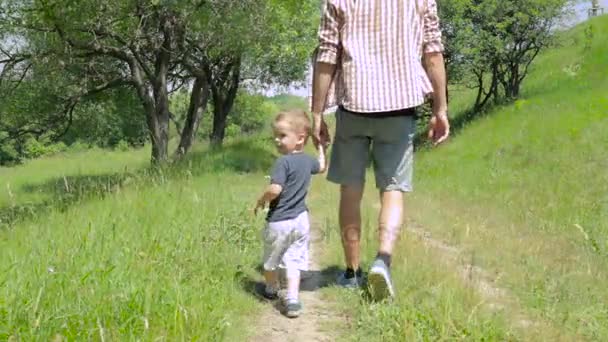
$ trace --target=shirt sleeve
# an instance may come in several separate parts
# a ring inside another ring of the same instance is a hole
[[[270,180],[271,184],[276,184],[284,187],[287,179],[288,171],[288,164],[286,158],[279,158],[275,163],[273,167]]]
[[[319,41],[319,45],[317,51],[316,61],[331,64],[337,64],[339,59],[340,41],[340,31],[342,24],[342,20],[336,7],[331,0],[325,0],[325,4],[322,13],[318,35]]]
[[[424,53],[435,53],[444,51],[444,46],[442,42],[442,33],[440,27],[440,21],[438,15],[438,10],[436,0],[426,0],[427,5],[424,9],[423,22],[423,49]]]

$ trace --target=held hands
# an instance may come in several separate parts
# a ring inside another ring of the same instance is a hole
[[[324,173],[327,169],[326,152],[326,148],[320,145],[318,147],[317,145],[318,155],[319,169],[319,173]]]
[[[320,168],[318,173],[324,173],[327,169],[326,151],[331,142],[331,138],[328,129],[327,125],[323,117],[323,113],[313,113],[313,120],[312,135],[313,143],[318,153],[318,160]]]

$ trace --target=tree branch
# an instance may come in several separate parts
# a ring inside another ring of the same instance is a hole
[[[64,113],[67,114],[68,120],[68,121],[65,127],[62,132],[55,135],[50,139],[54,142],[56,142],[66,134],[69,130],[70,129],[73,122],[73,112],[75,108],[79,101],[77,100],[73,100],[75,101],[70,101],[66,104]]]
[[[127,62],[129,61],[129,55],[125,52],[120,49],[115,47],[105,46],[100,45],[98,41],[93,42],[93,43],[78,41],[67,36],[61,27],[57,24],[55,24],[55,30],[61,39],[62,39],[72,47],[78,49],[86,51],[90,51],[94,52],[98,54],[111,56],[124,61]]]
[[[130,80],[126,80],[123,78],[116,78],[109,81],[92,88],[88,89],[87,91],[82,94],[74,96],[77,98],[80,98],[90,96],[104,91],[110,89],[126,85],[131,85],[134,83]]]

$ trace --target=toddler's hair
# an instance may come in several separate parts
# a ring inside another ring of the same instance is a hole
[[[304,110],[296,109],[291,110],[283,111],[278,113],[274,119],[272,123],[273,127],[279,122],[284,121],[288,122],[290,126],[294,131],[298,133],[302,133],[306,134],[307,139],[311,130],[311,122],[309,117]]]

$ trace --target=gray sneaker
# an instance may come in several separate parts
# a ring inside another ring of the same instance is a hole
[[[387,299],[392,299],[394,296],[394,291],[392,283],[389,269],[386,265],[382,260],[376,259],[373,264],[368,275],[368,285],[370,293],[372,297],[375,301],[381,301]]]
[[[300,316],[302,310],[302,306],[300,302],[298,301],[287,301],[285,304],[285,316],[289,318],[296,318]]]
[[[362,278],[355,275],[354,277],[350,278],[346,278],[345,276],[345,272],[344,272],[342,273],[341,273],[337,280],[337,282],[338,286],[350,289],[354,289],[358,288],[362,286],[363,282]]]

